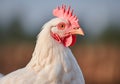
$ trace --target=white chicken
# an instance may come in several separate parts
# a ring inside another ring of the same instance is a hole
[[[69,6],[67,9],[65,5],[60,6],[62,7],[57,7],[57,8],[53,10],[53,15],[57,17],[53,19],[48,22],[43,26],[42,30],[39,34],[37,40],[36,46],[32,56],[32,58],[31,60],[25,68],[19,69],[5,76],[0,79],[0,84],[85,84],[84,78],[80,68],[70,49],[68,47],[74,44],[76,40],[76,38],[75,34],[79,34],[84,35],[84,34],[78,23],[78,20],[76,16],[72,14],[73,12],[73,10],[71,11]]]

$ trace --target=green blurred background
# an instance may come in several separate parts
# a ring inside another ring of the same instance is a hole
[[[85,37],[78,36],[77,39],[77,43],[72,47],[70,47],[72,50],[83,72],[85,78],[86,84],[120,84],[120,30],[120,1],[118,0],[94,0],[88,1],[90,0],[73,0],[75,1],[62,0],[56,1],[54,0],[50,2],[48,2],[48,0],[41,1],[43,0],[34,0],[28,1],[30,0],[0,0],[0,54],[0,72],[4,74],[7,74],[15,70],[23,67],[28,63],[31,58],[34,48],[36,41],[36,37],[37,35],[40,31],[42,26],[48,21],[53,18],[52,11],[56,6],[63,4],[71,5],[71,6],[74,10],[74,12],[78,17],[80,21],[80,24],[83,29],[85,33]]]

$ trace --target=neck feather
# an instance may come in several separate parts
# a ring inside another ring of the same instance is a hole
[[[59,61],[59,62],[63,63],[63,60],[65,56],[67,56],[68,53],[72,51],[69,50],[69,48],[65,47],[53,38],[50,34],[49,30],[47,29],[43,29],[39,35],[38,36],[37,42],[35,48],[34,53],[33,51],[33,55],[31,60],[27,66],[30,67],[35,68],[36,71],[37,69],[37,71],[43,68],[47,65],[55,63]]]

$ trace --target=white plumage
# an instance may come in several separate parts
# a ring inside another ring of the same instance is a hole
[[[7,75],[0,79],[0,84],[85,84],[84,81],[84,79],[81,71],[71,51],[68,47],[66,47],[61,43],[60,43],[53,38],[52,37],[50,33],[51,27],[56,25],[61,21],[66,23],[66,21],[59,18],[54,18],[56,19],[53,19],[44,25],[42,30],[40,34],[38,36],[36,46],[32,56],[32,58],[31,60],[25,68],[19,69],[18,70],[11,73]]]
[[[0,78],[3,77],[3,74],[0,73]]]

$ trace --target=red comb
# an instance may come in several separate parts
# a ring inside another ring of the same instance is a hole
[[[61,7],[58,6],[57,8],[53,10],[53,15],[57,17],[66,19],[67,20],[71,23],[72,26],[76,27],[80,27],[78,23],[78,19],[76,15],[73,15],[73,10],[69,9],[72,7],[69,6],[67,10],[66,5],[62,5]]]

